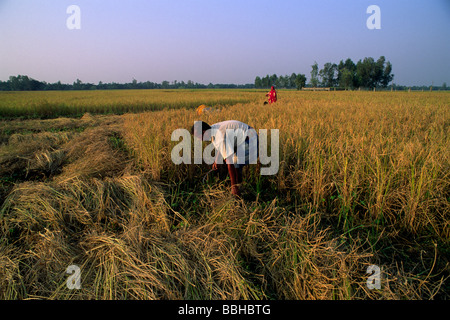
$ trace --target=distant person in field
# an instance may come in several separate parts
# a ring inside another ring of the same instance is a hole
[[[240,196],[239,186],[242,182],[242,168],[250,163],[256,163],[258,155],[258,136],[255,130],[249,125],[239,121],[233,120],[229,120],[210,125],[203,121],[199,121],[192,127],[191,132],[196,138],[205,141],[211,141],[216,151],[216,156],[212,168],[218,170],[218,165],[224,163],[227,167],[231,182],[231,191],[233,195]]]
[[[277,93],[274,87],[275,86],[271,86],[271,90],[265,95],[268,97],[268,102],[269,104],[274,103],[277,101]]]
[[[207,113],[211,111],[211,108],[206,106],[207,105],[200,105],[196,110],[197,115],[201,115]]]

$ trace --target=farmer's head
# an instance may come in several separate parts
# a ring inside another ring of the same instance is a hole
[[[271,90],[274,90],[275,89],[274,86],[271,86]]]
[[[196,121],[192,127],[191,130],[191,134],[193,134],[196,138],[201,140],[203,139],[203,135],[207,130],[211,129],[210,125],[205,122],[201,121]]]

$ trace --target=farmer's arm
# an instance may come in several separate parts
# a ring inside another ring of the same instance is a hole
[[[217,170],[218,168],[218,163],[221,159],[222,160],[221,163],[223,163],[223,159],[221,154],[216,148],[216,154],[214,162],[212,166],[213,170]]]
[[[218,163],[223,164],[225,161],[225,164],[233,164],[233,155],[231,155],[224,160],[222,154],[216,150],[217,153],[216,156],[215,160],[212,166],[213,169],[216,170],[218,169]]]

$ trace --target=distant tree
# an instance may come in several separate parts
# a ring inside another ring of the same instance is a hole
[[[327,62],[329,63],[325,63],[324,68],[319,71],[319,75],[322,79],[321,84],[326,87],[335,87],[337,84],[337,65],[333,63]]]
[[[310,83],[312,87],[317,87],[319,83],[319,70],[317,62],[314,62],[314,64],[312,66]]]
[[[299,90],[300,90],[305,86],[306,82],[306,76],[303,74],[297,74],[295,80],[295,85],[298,91]]]
[[[10,89],[9,82],[7,81],[0,81],[0,91],[9,91]]]
[[[77,80],[73,83],[72,88],[73,86],[73,90],[82,90],[83,88],[83,84],[81,80],[77,78]]]
[[[46,84],[44,83],[28,77],[29,76],[23,75],[19,75],[17,76],[10,76],[9,79],[9,84],[10,90],[17,91],[29,91],[40,90],[44,89],[44,88]]]
[[[318,81],[321,86],[326,86],[325,83],[325,77],[324,73],[325,73],[324,69],[320,69],[318,74],[318,78],[321,80]]]
[[[357,87],[356,66],[354,62],[349,58],[344,62],[342,59],[339,63],[337,67],[337,85],[342,88],[348,89],[352,89],[356,87]]]
[[[143,89],[154,89],[156,87],[155,83],[148,81],[147,81],[143,83]]]
[[[376,87],[381,84],[381,83],[383,80],[384,70],[384,66],[386,61],[384,56],[380,56],[378,60],[375,63],[372,68],[372,79],[374,86],[375,87]]]
[[[442,85],[442,90],[447,90],[447,85],[445,81]]]
[[[359,60],[356,66],[356,71],[358,79],[359,85],[366,88],[374,88],[375,86],[374,75],[374,67],[375,63],[373,58],[369,57],[367,57],[362,60],[363,61]]]
[[[161,87],[164,89],[169,89],[169,85],[170,85],[169,81],[165,80],[163,82],[162,80]]]
[[[33,91],[37,90],[41,90],[45,87],[46,83],[45,82],[41,82],[34,79],[30,79],[30,89],[28,90],[33,90]]]
[[[289,78],[289,87],[291,88],[295,88],[296,86],[296,81],[297,75],[294,73],[293,72]]]
[[[261,78],[258,75],[255,79],[254,85],[255,83],[255,88],[262,88],[263,86]]]
[[[346,69],[345,68],[342,72],[341,78],[339,84],[339,86],[346,89],[347,90],[353,88],[354,79],[354,75],[350,70]]]
[[[390,62],[388,61],[385,66],[383,71],[383,75],[380,83],[382,87],[386,88],[391,81],[393,80],[394,76],[395,75],[391,74],[392,70],[392,66]]]
[[[269,75],[266,75],[266,76],[262,78],[262,86],[263,88],[267,88],[270,87],[270,79]]]
[[[275,87],[282,88],[287,88],[289,83],[287,75],[286,77],[282,76],[279,76],[277,81],[275,85],[277,86]]]
[[[63,90],[63,86],[61,82],[62,81],[58,81],[58,82],[54,84],[53,88],[55,89],[53,90]]]
[[[392,66],[390,62],[386,62],[385,57],[381,56],[375,63],[374,59],[371,57],[366,57],[363,61],[359,60],[356,66],[356,75],[358,80],[358,84],[363,87],[370,88],[370,89],[375,88],[379,86],[383,87],[387,87],[389,83],[393,80],[394,75],[391,74],[392,70]]]
[[[20,75],[16,77],[14,76],[10,76],[9,79],[10,90],[15,91],[23,90],[20,85],[20,82],[19,77],[21,77]]]
[[[278,82],[278,78],[276,74],[274,74],[270,76],[269,81],[269,86],[267,87],[273,86],[271,85],[276,86],[277,86]]]

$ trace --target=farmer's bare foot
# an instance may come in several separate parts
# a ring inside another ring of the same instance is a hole
[[[236,196],[241,197],[241,193],[238,187],[236,186],[232,186],[232,191],[231,191],[233,196]]]

